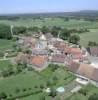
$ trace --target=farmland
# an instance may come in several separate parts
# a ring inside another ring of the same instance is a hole
[[[30,100],[32,98],[32,100],[33,100],[33,98],[39,98],[37,99],[35,100],[39,100],[39,99],[43,94],[46,95],[46,98],[50,98],[45,92],[41,92],[43,93],[38,92],[38,95],[34,94],[35,95],[30,96],[29,95],[35,93],[37,91],[40,91],[41,89],[40,85],[41,86],[44,86],[42,87],[47,88],[47,82],[51,81],[49,82],[51,82],[51,86],[50,84],[49,87],[53,87],[58,88],[56,87],[63,86],[69,84],[69,82],[73,81],[76,78],[72,75],[67,71],[66,72],[66,68],[65,70],[61,67],[59,68],[57,68],[54,72],[50,69],[52,68],[48,68],[39,73],[40,72],[30,71],[32,72],[28,71],[24,72],[26,71],[24,71],[21,73],[17,75],[6,78],[0,80],[0,92],[4,92],[6,93],[8,97],[18,97],[23,95],[28,95],[28,96],[27,96],[27,100]],[[57,79],[56,79],[53,77],[57,77]],[[47,75],[48,72],[48,77]],[[25,100],[26,100],[26,99],[22,99]],[[52,99],[48,99],[50,100]],[[48,71],[49,70],[51,71]],[[39,97],[38,96],[39,94]]]
[[[4,24],[18,26],[33,27],[35,26],[40,27],[44,26],[51,27],[56,26],[65,28],[70,29],[79,29],[83,28],[81,29],[85,28],[90,30],[90,32],[85,32],[81,34],[80,35],[81,40],[80,38],[80,44],[86,47],[89,41],[94,41],[98,43],[98,38],[97,40],[98,34],[98,22],[94,21],[95,22],[90,21],[86,21],[82,19],[78,20],[74,19],[69,19],[71,20],[67,21],[63,18],[55,17],[56,18],[52,17],[48,17],[39,19],[33,19],[33,17],[28,18],[30,17],[23,19],[24,18],[20,18],[16,20],[0,20],[0,24]],[[5,50],[3,49],[10,48],[12,44],[13,43],[9,40],[0,40],[0,50]],[[3,44],[5,45],[2,45]]]
[[[2,50],[11,49],[14,42],[12,40],[0,39],[0,50]]]
[[[71,19],[68,21],[65,20],[61,18],[49,18],[37,19],[29,18],[23,19],[21,18],[17,20],[0,20],[0,24],[3,24],[1,23],[5,24],[17,26],[21,26],[32,27],[37,26],[38,27],[47,26],[51,27],[49,26],[57,26],[69,28],[98,28],[98,22],[95,22],[85,21],[81,19],[82,20],[77,20]]]
[[[80,34],[80,39],[81,37],[80,41],[80,44],[86,47],[87,47],[89,41],[94,41],[98,43],[98,29],[95,29],[91,30],[91,31],[86,33]]]

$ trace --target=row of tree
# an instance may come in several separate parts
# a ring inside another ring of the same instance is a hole
[[[25,35],[29,33],[29,32],[34,33],[34,32],[37,33],[42,32],[43,34],[47,34],[49,32],[55,37],[59,37],[65,40],[69,40],[69,42],[75,43],[78,44],[76,43],[80,40],[79,36],[75,35],[72,35],[72,33],[78,33],[76,32],[80,33],[89,31],[86,29],[77,29],[79,30],[75,29],[69,29],[53,26],[54,27],[49,27],[43,26],[42,28],[36,27],[29,27],[29,28],[21,26],[22,27],[13,27],[13,29],[12,30],[14,35],[25,34]],[[10,26],[6,25],[0,24],[0,38],[5,39],[11,39],[12,37],[11,30]]]

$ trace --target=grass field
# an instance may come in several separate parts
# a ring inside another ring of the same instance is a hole
[[[9,24],[7,25],[21,26],[31,27],[32,25],[32,27],[35,26],[41,27],[44,26],[57,26],[69,28],[98,28],[98,22],[92,22],[80,20],[73,20],[65,21],[64,19],[58,18],[44,18],[43,20],[37,19],[35,20],[31,18],[26,18],[28,19],[21,19],[13,21],[7,20],[0,20],[0,23]]]
[[[8,60],[2,60],[4,61],[0,61],[0,70],[4,70],[7,69],[10,64],[10,61]]]
[[[13,42],[14,41],[10,40],[0,39],[0,51],[12,48]]]
[[[89,41],[97,42],[98,44],[98,29],[96,30],[92,30],[91,32],[80,34],[80,39],[81,37],[80,41],[80,44],[86,47],[87,47]]]
[[[38,73],[34,71],[28,72],[24,72],[19,74],[15,76],[13,76],[6,78],[0,80],[0,93],[3,92],[5,92],[8,96],[10,95],[14,96],[18,95],[22,95],[23,93],[23,91],[24,87],[27,91],[24,93],[27,93],[33,91],[33,92],[40,88],[40,85],[45,85],[46,88],[46,82],[49,80],[53,79],[54,76],[58,76],[56,77],[58,78],[56,82],[55,80],[56,84],[55,82],[56,85],[51,85],[54,86],[56,89],[56,87],[61,86],[67,85],[67,84],[75,79],[76,78],[67,71],[61,68],[57,68],[59,69],[55,70],[55,72],[51,72],[51,74],[48,74],[48,77],[47,75],[47,69],[43,71],[45,72],[39,73]],[[40,97],[37,96],[39,95],[33,95],[31,96],[26,97],[26,99],[24,98],[23,100],[35,100],[35,98],[35,97],[39,99],[36,99],[37,100],[39,100]],[[18,87],[20,90],[20,92],[18,93],[15,92]],[[40,96],[41,96],[43,95],[39,93]],[[47,95],[46,94],[46,97],[49,98],[51,97],[47,97]],[[37,86],[37,88],[34,87]],[[28,89],[31,88],[31,90]],[[45,94],[47,93],[42,93]],[[52,99],[48,99],[50,100]],[[49,77],[51,78],[48,78]]]
[[[84,87],[84,91],[87,91],[87,95],[85,96],[82,94],[78,93],[74,94],[71,98],[68,99],[70,100],[88,100],[88,97],[91,95],[95,93],[98,93],[98,88],[96,88],[96,87],[92,85],[87,85],[89,86]]]

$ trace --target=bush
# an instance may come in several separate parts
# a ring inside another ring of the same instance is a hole
[[[94,94],[92,95],[87,99],[90,100],[98,100],[98,94]]]
[[[50,92],[49,96],[54,97],[58,94],[57,93],[55,89],[53,88],[51,88],[51,92]]]
[[[87,90],[86,89],[82,89],[78,91],[80,92],[79,93],[85,96],[87,95]]]
[[[42,85],[41,83],[40,88],[43,89],[44,87],[43,83]]]
[[[0,100],[6,99],[7,97],[6,93],[2,92],[1,94],[0,92]]]
[[[20,91],[20,89],[18,88],[16,88],[15,93],[19,93]]]

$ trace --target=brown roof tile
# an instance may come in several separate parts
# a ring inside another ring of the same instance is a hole
[[[39,68],[44,67],[44,66],[47,61],[47,57],[45,56],[34,56],[33,58],[32,56],[31,64]]]
[[[70,61],[68,66],[68,70],[70,70],[72,72],[76,73],[80,65],[79,63],[72,61]]]
[[[94,69],[94,67],[88,64],[80,64],[80,66],[78,70],[77,69],[77,74],[79,74],[80,75],[91,79]]]

